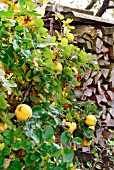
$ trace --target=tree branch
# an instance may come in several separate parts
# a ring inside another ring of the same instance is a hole
[[[90,5],[89,3],[85,9],[90,10],[94,5],[97,1],[98,0],[91,0]]]
[[[97,16],[101,17],[106,10],[108,6],[109,8],[109,4],[110,0],[104,0],[102,6],[101,7],[96,14],[96,16]]]
[[[113,4],[112,6],[108,6],[107,9],[113,9],[114,8]]]

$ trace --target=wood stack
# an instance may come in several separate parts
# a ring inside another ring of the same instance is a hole
[[[101,27],[97,28],[93,26],[79,25],[76,28],[73,32],[75,38],[75,42],[78,47],[82,48],[84,47],[86,52],[88,52],[92,53],[92,57],[94,61],[98,62],[99,67],[99,71],[95,70],[94,72],[90,67],[85,73],[84,82],[81,89],[80,87],[75,89],[76,99],[77,97],[79,101],[89,101],[92,103],[98,104],[96,105],[101,108],[101,111],[99,116],[101,120],[100,123],[101,126],[105,126],[114,127],[114,27],[109,28],[105,27]]]

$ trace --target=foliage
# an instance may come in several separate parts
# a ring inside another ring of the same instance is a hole
[[[10,170],[14,169],[19,170],[23,169],[50,170],[57,170],[70,169],[79,165],[73,162],[74,156],[74,151],[72,147],[73,145],[77,145],[81,147],[82,139],[85,138],[90,142],[94,137],[94,130],[90,129],[88,125],[85,122],[86,117],[90,114],[96,114],[98,113],[96,105],[92,105],[88,102],[78,104],[75,95],[75,89],[77,86],[81,86],[81,81],[83,81],[84,71],[91,66],[93,69],[97,68],[94,63],[92,63],[91,55],[73,45],[74,38],[70,31],[74,28],[69,25],[73,21],[67,18],[66,22],[63,18],[63,30],[61,34],[56,31],[57,37],[48,35],[48,30],[44,28],[44,23],[39,13],[35,9],[35,4],[30,0],[29,1],[19,0],[19,4],[8,3],[8,7],[7,11],[1,11],[0,14],[0,90],[0,116],[1,122],[7,124],[8,128],[1,133],[0,138],[0,151],[1,149],[0,158],[0,168]],[[22,122],[17,120],[14,113],[17,106],[22,103],[25,103],[31,106],[33,113],[32,117],[27,120]],[[67,131],[72,122],[76,122],[76,128],[71,132]],[[62,69],[56,69],[56,62],[61,63]],[[58,134],[61,140],[57,141]]]

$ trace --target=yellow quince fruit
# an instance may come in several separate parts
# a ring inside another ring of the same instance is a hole
[[[56,64],[56,68],[54,70],[55,72],[62,71],[62,64],[60,62],[56,61],[55,64]]]
[[[89,129],[95,130],[95,127],[93,126],[89,126]]]
[[[0,133],[2,133],[6,128],[7,130],[7,124],[2,122],[0,122]]]
[[[82,144],[80,144],[84,147],[87,147],[91,145],[92,142],[87,140],[88,139],[84,138],[82,140]]]
[[[85,123],[89,126],[94,126],[96,124],[97,120],[95,116],[93,115],[88,115],[86,118]]]
[[[74,122],[73,122],[69,124],[69,127],[68,132],[74,132],[74,131],[77,127],[76,123]]]
[[[28,118],[32,116],[32,110],[30,106],[26,104],[22,104],[18,105],[15,111],[15,114],[16,116],[19,121],[26,121]]]

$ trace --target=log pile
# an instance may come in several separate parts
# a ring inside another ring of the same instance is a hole
[[[80,101],[89,101],[92,103],[96,104],[101,110],[100,115],[97,117],[101,119],[102,120],[98,122],[100,126],[114,127],[114,21],[102,19],[101,17],[95,17],[91,15],[85,14],[84,10],[84,14],[69,8],[53,6],[51,5],[52,6],[47,6],[46,11],[47,12],[45,17],[44,18],[45,27],[49,29],[50,31],[50,35],[54,35],[54,30],[61,30],[61,26],[60,22],[55,21],[52,14],[53,12],[53,14],[58,12],[64,15],[65,19],[69,18],[73,20],[72,25],[76,27],[75,28],[72,32],[74,35],[75,39],[74,43],[81,49],[85,48],[85,51],[92,54],[92,57],[94,61],[98,63],[99,69],[99,71],[95,70],[94,72],[90,67],[85,73],[85,78],[83,82],[84,82],[82,86],[75,89],[76,98]]]
[[[82,48],[84,47],[86,52],[88,52],[92,53],[92,58],[97,62],[98,62],[99,67],[99,71],[95,70],[94,72],[90,67],[85,73],[84,82],[81,88],[79,87],[75,89],[76,99],[77,97],[79,101],[89,101],[93,104],[94,102],[101,110],[99,117],[101,119],[100,124],[100,126],[103,126],[114,127],[114,27],[109,28],[105,27],[96,28],[94,26],[78,25],[73,32],[75,38],[75,42],[78,47]]]

